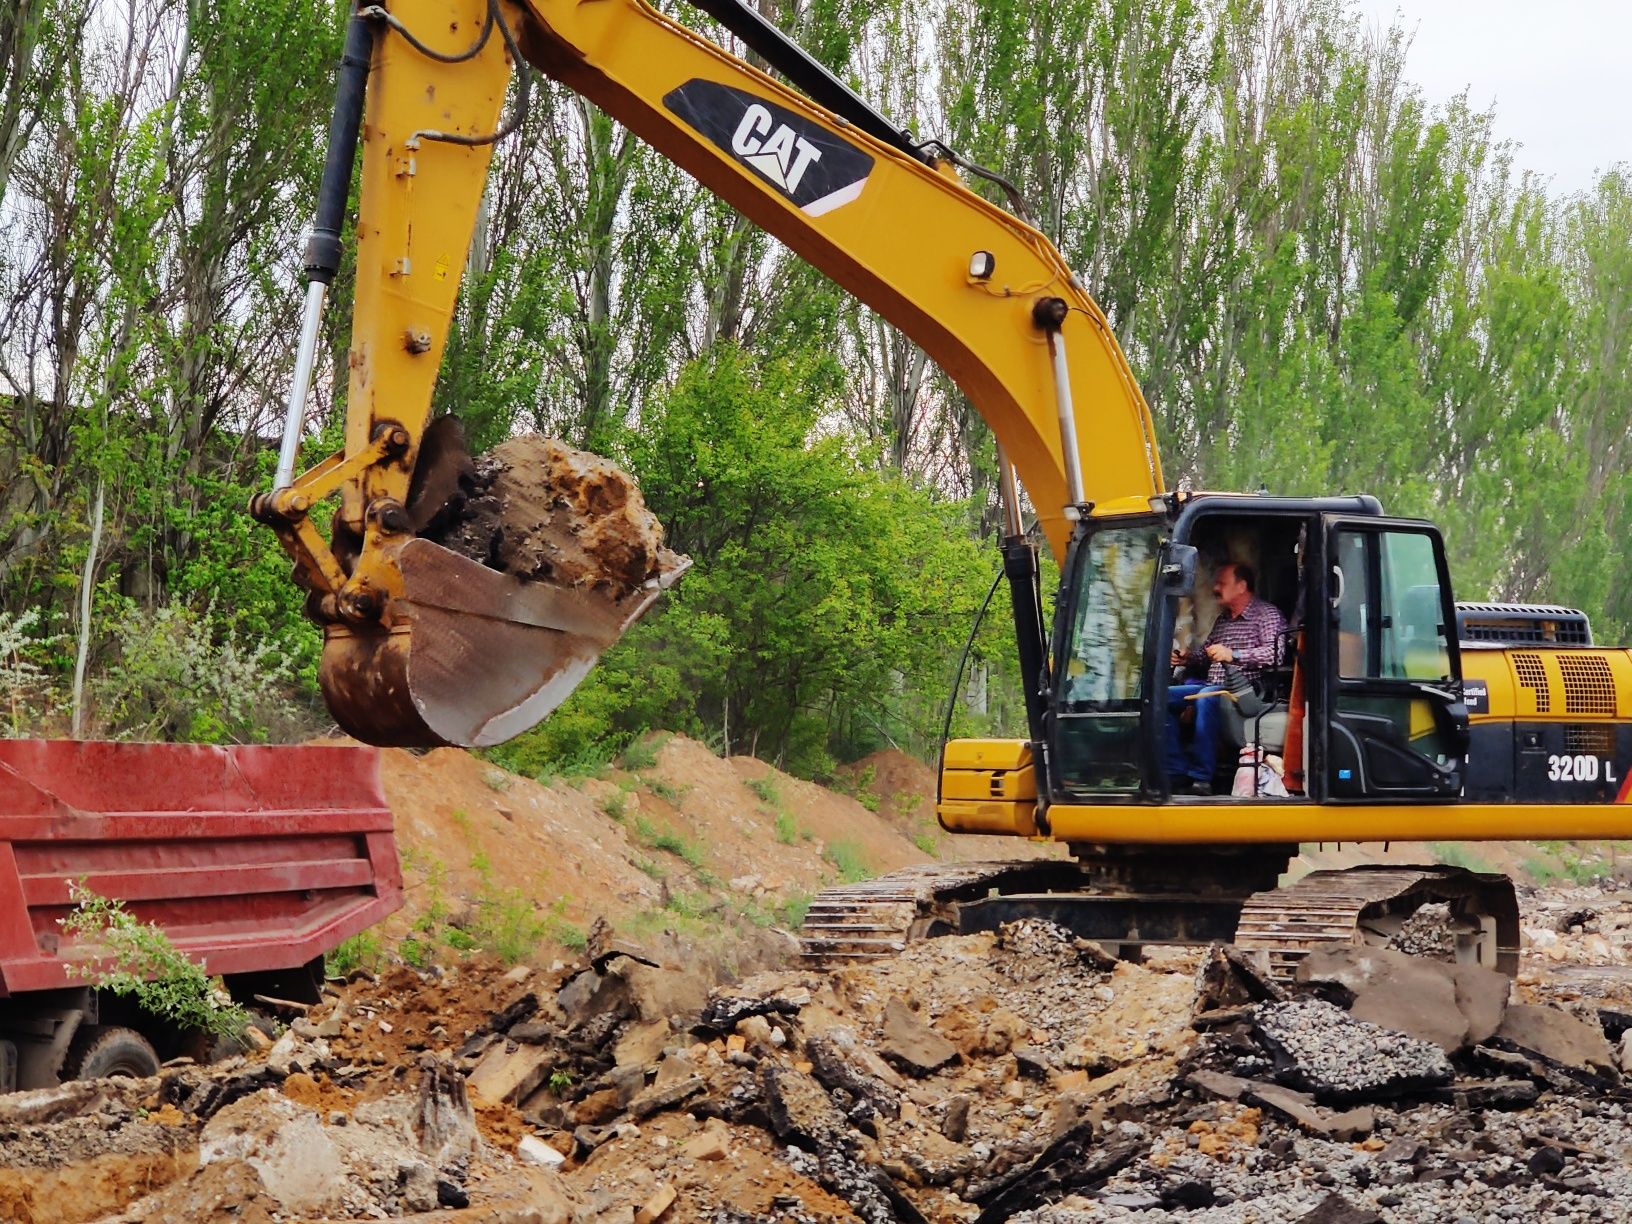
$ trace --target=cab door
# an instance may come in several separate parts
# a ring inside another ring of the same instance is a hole
[[[1463,702],[1459,653],[1454,636],[1454,612],[1442,540],[1432,525],[1408,520],[1326,518],[1326,715],[1324,778],[1327,798],[1401,800],[1456,797],[1460,792],[1468,749],[1468,712]]]

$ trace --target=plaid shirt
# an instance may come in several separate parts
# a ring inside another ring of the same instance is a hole
[[[1222,683],[1225,678],[1225,664],[1217,662],[1207,663],[1205,646],[1219,644],[1229,647],[1234,656],[1233,661],[1249,678],[1278,663],[1284,634],[1288,627],[1286,619],[1277,607],[1268,601],[1253,597],[1239,617],[1232,617],[1226,609],[1222,611],[1202,646],[1190,651],[1185,662],[1192,671],[1207,665],[1207,682]]]

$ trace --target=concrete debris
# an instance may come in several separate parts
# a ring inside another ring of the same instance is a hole
[[[1390,1030],[1435,1043],[1449,1054],[1484,1041],[1496,1032],[1504,1016],[1512,981],[1504,975],[1473,965],[1461,965],[1418,957],[1388,948],[1347,945],[1330,945],[1316,949],[1297,967],[1296,982],[1342,993],[1351,1016]]]
[[[886,1004],[881,1027],[879,1051],[884,1059],[910,1074],[920,1077],[929,1075],[959,1058],[959,1053],[956,1047],[922,1021],[902,999],[895,997]]]
[[[177,1065],[151,1081],[110,1081],[0,1099],[0,1217],[36,1224],[172,1219],[259,1224],[294,1218],[535,1221],[569,1224],[965,1221],[1084,1224],[1121,1220],[1419,1222],[1610,1219],[1632,1196],[1632,1100],[1618,1066],[1632,1035],[1632,988],[1564,997],[1560,980],[1534,972],[1517,983],[1447,961],[1410,960],[1396,948],[1328,947],[1310,956],[1292,998],[1232,949],[1153,953],[1145,966],[1110,962],[1065,929],[1027,921],[994,933],[939,939],[830,974],[768,973],[714,991],[630,956],[610,929],[596,935],[601,957],[524,973],[474,960],[431,973],[398,968],[353,983],[300,1019],[275,1052],[204,1067]],[[1577,904],[1561,940],[1583,940],[1612,920],[1612,904]],[[66,1211],[65,1169],[81,1177],[77,1214]]]
[[[1618,1057],[1600,1030],[1570,1015],[1552,1008],[1518,1003],[1509,1008],[1496,1035],[1520,1049],[1566,1066],[1610,1076],[1618,1074]]]
[[[1258,1006],[1253,1020],[1257,1030],[1282,1062],[1281,1076],[1324,1100],[1341,1101],[1402,1095],[1417,1090],[1449,1083],[1455,1074],[1442,1046],[1356,1019],[1334,1005],[1315,998]]]

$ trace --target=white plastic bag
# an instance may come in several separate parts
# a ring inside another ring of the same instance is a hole
[[[1253,798],[1268,797],[1287,797],[1288,793],[1282,778],[1282,760],[1274,755],[1262,754],[1260,749],[1248,745],[1241,750],[1231,792],[1233,797]]]

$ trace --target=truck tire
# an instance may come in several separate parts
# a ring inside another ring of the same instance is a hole
[[[161,1060],[147,1039],[133,1029],[117,1026],[83,1029],[71,1047],[62,1072],[62,1079],[91,1079],[107,1077],[143,1078],[158,1075]]]

